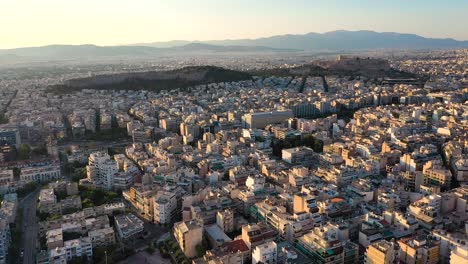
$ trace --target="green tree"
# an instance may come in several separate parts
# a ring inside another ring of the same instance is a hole
[[[225,181],[229,181],[230,179],[229,174],[229,170],[228,170],[224,172],[222,180]]]
[[[0,124],[7,124],[9,122],[8,118],[3,114],[5,113],[0,113]]]
[[[146,248],[146,252],[152,255],[153,253],[154,255],[155,250],[154,246],[151,245]]]
[[[48,154],[48,152],[46,146],[43,144],[37,147],[32,150],[32,154],[35,156],[43,156]]]
[[[31,158],[30,157],[30,154],[31,150],[29,145],[27,144],[21,144],[18,149],[18,158],[22,160]]]
[[[14,167],[13,170],[13,176],[16,181],[18,181],[20,179],[21,169],[21,168]]]
[[[195,250],[196,248],[197,256],[198,258],[203,257],[203,256],[206,252],[208,250],[208,246],[205,240],[203,240],[201,244],[196,245]]]
[[[29,194],[35,190],[39,185],[37,182],[30,182],[26,184],[22,188],[17,191],[17,193],[19,197],[23,197]]]
[[[68,263],[73,264],[84,264],[89,263],[88,259],[86,255],[84,255],[80,257],[75,257],[71,259]]]
[[[74,182],[79,182],[79,180],[86,178],[87,174],[86,168],[75,168],[71,176],[71,180]]]
[[[60,219],[61,217],[61,215],[59,214],[54,214],[50,215],[47,219],[48,221]]]
[[[94,204],[89,198],[85,198],[82,202],[82,207],[85,208],[94,207]]]

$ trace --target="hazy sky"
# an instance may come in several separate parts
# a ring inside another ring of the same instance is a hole
[[[172,40],[197,40],[253,38],[282,34],[301,34],[311,32],[324,32],[341,29],[352,30],[368,30],[413,33],[428,37],[449,37],[461,40],[468,40],[468,0],[462,0],[0,0],[0,48],[6,48],[47,45],[52,44],[86,44],[109,45]]]

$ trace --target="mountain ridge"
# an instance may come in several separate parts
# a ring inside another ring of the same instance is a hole
[[[39,47],[31,47],[11,49],[0,49],[0,58],[9,55],[8,60],[16,56],[22,60],[35,59],[62,60],[85,59],[89,58],[98,59],[106,57],[114,58],[125,57],[138,57],[142,58],[175,55],[235,53],[273,53],[296,52],[317,52],[330,51],[334,52],[387,49],[437,49],[468,48],[468,41],[460,41],[450,38],[426,38],[415,34],[388,32],[378,32],[366,30],[356,31],[338,30],[324,33],[289,34],[253,39],[216,40],[206,41],[189,41],[179,40],[164,42],[143,43],[130,45],[106,46],[99,46],[91,44],[73,45],[50,45]]]
[[[408,33],[386,32],[377,32],[369,30],[360,30],[356,31],[342,30],[333,31],[322,33],[311,32],[303,34],[284,34],[258,38],[228,39],[222,40],[192,41],[182,40],[162,42],[139,43],[133,45],[161,47],[171,45],[177,45],[181,43],[185,43],[196,42],[217,45],[231,45],[254,46],[264,46],[274,48],[299,49],[306,50],[344,50],[367,49],[394,48],[414,48],[427,49],[468,47],[468,40],[456,40],[452,38],[433,38],[423,37],[419,35]],[[341,40],[341,41],[351,38],[365,38],[367,39],[377,37],[384,38],[384,40],[380,40],[374,45],[363,43],[356,43],[352,46],[346,46],[346,43],[341,42],[338,44],[345,44],[340,46],[326,41]],[[399,38],[406,42],[406,44],[401,42],[395,44],[395,38]],[[288,42],[300,40],[302,44],[294,43],[285,44]],[[407,43],[411,40],[413,43]],[[393,42],[389,41],[393,38]],[[416,40],[420,42],[414,43]],[[314,43],[319,45],[313,45]]]

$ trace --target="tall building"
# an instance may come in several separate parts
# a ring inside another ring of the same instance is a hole
[[[219,227],[225,232],[228,233],[233,231],[234,229],[234,215],[233,211],[229,209],[224,209],[226,210],[218,211],[216,217],[216,222]]]
[[[203,235],[203,226],[198,223],[199,222],[193,221],[181,221],[183,222],[178,222],[174,224],[174,235],[180,247],[184,253],[188,258],[193,258],[197,256],[196,246],[202,243]]]
[[[173,220],[173,217],[176,212],[177,205],[177,201],[176,194],[172,192],[163,191],[159,191],[154,198],[153,204],[154,220],[155,223],[168,224]]]
[[[380,240],[371,244],[367,249],[366,256],[366,263],[369,264],[390,264],[394,263],[395,257],[395,243],[384,240]]]
[[[125,171],[119,171],[119,163],[115,160],[110,157],[107,152],[95,152],[90,154],[88,166],[86,167],[87,171],[87,177],[89,181],[99,187],[107,189],[117,189],[124,190],[130,188],[134,183],[135,175],[139,174],[138,168],[134,167],[130,167],[126,166],[123,170]]]
[[[13,145],[18,148],[21,143],[20,135],[19,131],[16,127],[6,126],[1,126],[0,129],[0,145],[4,145],[5,144],[9,145]]]
[[[436,240],[431,237],[417,237],[415,238],[410,238],[402,239],[398,241],[399,247],[398,257],[401,262],[408,264],[437,264],[440,260],[440,241]]]
[[[252,128],[250,129],[259,128],[264,129],[267,125],[281,123],[293,117],[293,110],[283,110],[281,111],[262,112],[256,113],[251,113],[247,114],[242,117],[242,122],[243,128]]]

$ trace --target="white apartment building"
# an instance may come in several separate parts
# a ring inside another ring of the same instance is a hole
[[[64,242],[64,247],[66,251],[67,260],[69,261],[75,257],[81,257],[85,255],[89,258],[91,258],[93,254],[92,247],[91,239],[88,237],[84,237],[82,238],[81,238],[70,240]]]
[[[53,163],[48,165],[38,167],[34,167],[22,168],[21,170],[20,179],[21,181],[32,182],[32,181],[47,182],[59,179],[61,176],[60,164]]]
[[[14,170],[8,169],[4,169],[0,170],[0,185],[5,185],[13,181],[13,176],[14,178],[13,171]]]
[[[252,263],[255,264],[259,263],[259,262],[263,263],[276,264],[277,262],[277,245],[274,241],[270,241],[262,244],[255,247],[252,253]]]
[[[154,198],[153,204],[154,214],[154,222],[164,224],[172,222],[172,216],[175,211],[177,207],[177,201],[176,194],[171,192],[163,191],[159,191]]]
[[[118,173],[119,171],[118,163],[114,159],[113,161],[107,152],[95,152],[90,154],[89,159],[89,163],[87,167],[87,176],[89,181],[97,185],[106,189],[112,189],[113,185],[114,175]]]

